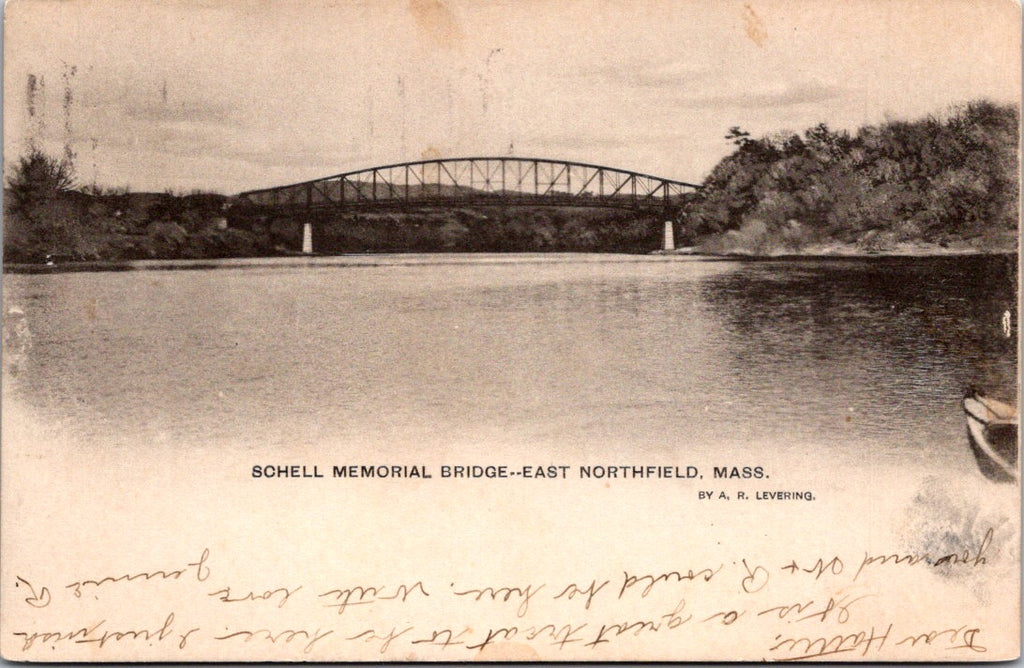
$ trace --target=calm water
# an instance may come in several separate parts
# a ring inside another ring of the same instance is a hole
[[[16,306],[24,311],[28,335],[8,316],[4,396],[81,448],[309,447],[335,453],[443,450],[481,455],[510,447],[540,458],[557,449],[633,458],[639,453],[791,450],[816,457],[829,450],[872,459],[896,458],[970,468],[959,401],[964,385],[973,382],[1009,399],[1016,395],[1016,264],[1013,257],[895,258],[739,262],[663,257],[572,255],[455,256],[435,255],[227,262],[191,269],[4,276],[4,313]],[[1009,337],[1001,321],[1011,311]]]

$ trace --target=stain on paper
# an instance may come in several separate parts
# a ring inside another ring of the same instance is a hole
[[[764,22],[760,16],[754,11],[750,3],[745,3],[743,12],[744,28],[747,35],[757,46],[762,46],[767,38],[767,33]]]
[[[533,662],[542,660],[540,655],[526,643],[508,642],[499,642],[480,649],[479,653],[472,660],[485,662],[492,661]]]
[[[944,562],[936,565],[935,574],[945,579],[965,579],[970,572],[952,567],[952,562],[991,559],[1018,541],[1011,519],[994,503],[989,507],[980,507],[942,479],[930,477],[922,485],[906,512],[904,531],[905,548],[910,553],[924,554]],[[987,592],[977,586],[973,591],[982,600],[987,599]]]
[[[63,108],[65,138],[64,151],[64,159],[69,165],[73,165],[75,158],[77,157],[72,145],[73,130],[72,125],[72,110],[74,102],[73,81],[78,69],[76,65],[64,63],[64,68],[62,76],[64,88],[62,108]]]
[[[3,360],[6,371],[16,377],[27,365],[32,346],[32,333],[24,310],[19,306],[15,305],[10,307],[4,315],[2,331],[3,335],[2,347],[3,351]]]
[[[443,157],[441,152],[436,146],[430,145],[424,149],[421,153],[421,160],[430,160],[439,159]]]
[[[409,11],[415,21],[417,27],[422,34],[434,43],[445,48],[451,48],[461,41],[463,34],[454,14],[441,0],[409,0]]]
[[[33,118],[36,114],[36,94],[40,87],[40,83],[35,75],[30,73],[28,76],[27,85],[27,108],[29,116]]]

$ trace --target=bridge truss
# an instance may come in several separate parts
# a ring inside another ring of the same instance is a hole
[[[585,163],[519,157],[471,157],[426,160],[393,164],[348,172],[300,183],[243,192],[238,198],[260,207],[308,209],[330,207],[353,208],[413,208],[435,206],[470,205],[611,207],[632,209],[671,208],[701,186],[646,174]]]

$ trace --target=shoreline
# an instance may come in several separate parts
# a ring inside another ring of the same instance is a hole
[[[49,264],[41,263],[3,263],[2,274],[52,274],[82,272],[110,272],[234,268],[278,266],[293,267],[312,261],[317,264],[325,264],[333,258],[340,260],[445,255],[469,257],[477,256],[550,255],[574,255],[578,253],[485,253],[439,251],[435,252],[415,252],[345,253],[333,255],[282,255],[188,259],[112,260],[98,260]],[[750,262],[812,260],[856,260],[894,258],[913,258],[1016,255],[1015,250],[984,250],[968,248],[955,249],[917,245],[882,251],[867,251],[850,246],[835,246],[812,248],[798,252],[759,255],[740,251],[726,252],[708,252],[686,247],[670,251],[658,250],[647,253],[580,253],[588,255],[634,255],[638,257],[658,256],[687,258],[696,261],[746,261]],[[348,266],[378,266],[380,262],[369,261],[365,263],[344,263]]]
[[[802,258],[849,258],[862,259],[878,257],[936,257],[990,255],[1011,255],[1017,253],[1018,249],[982,249],[970,247],[951,248],[932,244],[906,243],[887,250],[866,250],[850,244],[834,244],[810,246],[801,251],[778,252],[759,254],[744,250],[716,251],[701,250],[697,247],[682,248],[670,251],[664,250],[655,251],[651,254],[711,257],[725,257],[739,259],[762,260]]]

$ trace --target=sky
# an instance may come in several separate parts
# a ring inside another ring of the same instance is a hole
[[[383,164],[437,157],[504,155],[575,160],[699,183],[733,147],[723,136],[735,125],[757,135],[803,130],[819,123],[850,130],[891,119],[946,114],[953,105],[980,98],[1019,103],[1021,96],[1021,8],[1015,0],[374,0],[9,0],[4,11],[4,170],[31,147],[72,158],[79,183],[153,191],[201,189],[231,194],[248,189],[290,183]]]

